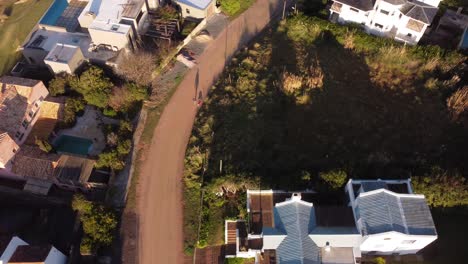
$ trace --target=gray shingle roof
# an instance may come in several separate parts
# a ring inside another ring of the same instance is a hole
[[[356,210],[359,218],[361,218],[363,235],[374,234],[393,231],[409,234],[420,235],[436,235],[436,232],[429,208],[426,203],[424,197],[400,197],[393,193],[382,190],[382,191],[358,197]]]
[[[278,262],[280,263],[297,264],[316,264],[320,263],[320,248],[313,242],[309,236],[310,231],[315,227],[315,213],[313,207],[302,202],[294,201],[290,201],[280,205],[277,205],[274,210],[275,224],[275,228],[288,236],[284,239],[280,244],[276,250]]]
[[[436,14],[437,14],[438,8],[418,1],[408,1],[400,10],[402,13],[409,17],[422,22],[426,24],[431,24]]]

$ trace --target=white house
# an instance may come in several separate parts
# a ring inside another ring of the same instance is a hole
[[[425,199],[424,195],[414,194],[409,180],[396,180],[392,181],[378,180],[349,180],[346,186],[346,191],[350,200],[350,205],[353,209],[355,219],[357,227],[363,238],[360,249],[363,253],[378,253],[383,255],[396,254],[414,254],[432,242],[437,239],[437,232],[428,206]]]
[[[15,263],[26,263],[49,264],[66,264],[67,258],[64,254],[54,247],[50,245],[42,246],[32,246],[18,237],[16,235],[10,239],[4,239],[7,237],[0,237],[0,264]]]
[[[138,38],[138,34],[143,26],[147,13],[147,8],[145,0],[90,0],[78,18],[79,23],[82,28],[87,29],[95,46],[106,45],[117,50],[125,48],[135,48],[136,43]]]
[[[226,257],[263,258],[268,264],[271,259],[275,263],[359,263],[362,254],[379,255],[396,255],[414,254],[438,238],[429,208],[423,195],[414,194],[409,180],[349,180],[345,188],[350,203],[341,206],[331,205],[326,206],[320,205],[321,198],[319,194],[312,192],[292,193],[269,190],[247,190],[247,210],[249,214],[249,232],[244,221],[226,221],[225,241],[226,245]]]
[[[432,21],[437,13],[440,0],[420,0],[422,1],[411,0],[333,0],[330,10],[330,20],[339,23],[354,23],[361,24],[368,33],[392,38],[410,44],[417,44]]]
[[[203,19],[209,17],[215,13],[216,5],[215,7],[216,1],[212,0],[173,0],[179,6],[181,14],[185,18],[199,19]]]

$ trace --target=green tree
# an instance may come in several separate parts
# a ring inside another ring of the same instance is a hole
[[[376,264],[386,264],[386,260],[384,258],[380,257],[377,257],[373,259],[373,263]]]
[[[104,75],[104,71],[96,66],[92,66],[79,77],[73,79],[70,83],[71,88],[77,92],[83,95],[84,100],[89,104],[102,108],[105,108],[108,104],[109,97],[112,89],[113,85],[109,78]]]
[[[79,98],[67,98],[65,103],[64,112],[64,123],[68,125],[73,125],[76,119],[76,114],[84,110],[85,106],[85,104],[83,100]]]
[[[129,137],[132,135],[133,129],[131,122],[127,120],[121,120],[119,125],[119,129],[118,134],[122,137]]]
[[[55,76],[55,78],[50,81],[48,87],[49,91],[52,96],[56,96],[61,95],[65,93],[67,88],[69,85],[70,78],[71,76],[65,73],[63,73]]]
[[[412,177],[412,185],[415,193],[424,194],[429,205],[435,207],[446,207],[463,206],[468,205],[468,186],[466,183],[466,179],[457,173],[450,175],[449,173],[445,172],[439,168],[433,168],[431,175],[416,177]]]
[[[320,172],[319,175],[320,179],[324,181],[330,188],[335,189],[341,188],[345,184],[347,179],[347,175],[345,171],[336,169],[338,170],[333,170],[326,172]]]
[[[88,214],[92,211],[93,205],[91,201],[86,200],[84,196],[80,194],[76,194],[78,195],[74,195],[72,202],[72,208],[82,214]]]
[[[80,249],[83,252],[91,252],[94,247],[98,245],[110,245],[114,237],[113,233],[118,223],[115,213],[111,210],[101,205],[99,205],[87,200],[81,195],[74,195],[72,203],[72,208],[79,212],[80,219],[83,225],[83,229],[85,236],[81,244]]]
[[[96,167],[101,168],[111,168],[114,170],[118,171],[123,169],[125,164],[121,159],[119,154],[116,150],[108,152],[104,152],[100,154],[99,155],[98,161],[96,163]]]
[[[131,140],[128,139],[121,142],[117,145],[117,151],[119,155],[124,156],[128,154],[130,152],[131,148]]]

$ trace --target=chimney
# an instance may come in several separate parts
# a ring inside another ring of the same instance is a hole
[[[291,199],[293,201],[300,201],[301,199],[301,194],[299,193],[293,193]]]

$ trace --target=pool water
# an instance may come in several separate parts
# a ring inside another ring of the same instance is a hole
[[[54,143],[55,150],[59,153],[68,153],[80,155],[84,156],[88,155],[93,143],[91,140],[84,138],[66,135],[61,135]]]
[[[40,22],[40,24],[49,25],[55,25],[58,19],[59,19],[63,12],[68,6],[68,1],[66,0],[55,0],[54,2],[43,17]]]

